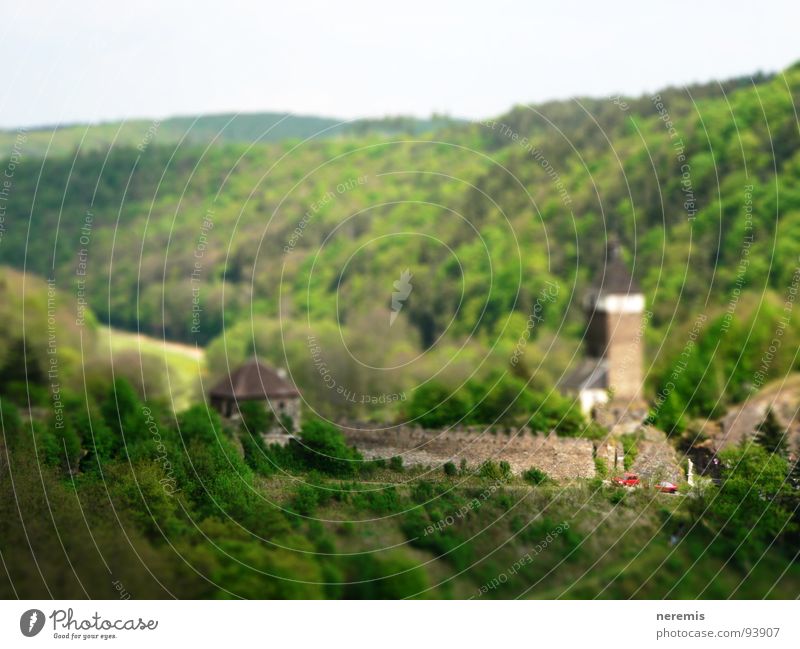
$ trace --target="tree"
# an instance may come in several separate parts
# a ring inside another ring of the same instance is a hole
[[[72,473],[77,472],[80,458],[82,454],[81,440],[70,417],[65,417],[61,422],[51,421],[47,433],[49,439],[46,443],[46,454],[48,462],[52,464],[59,464],[63,470]]]
[[[210,443],[219,438],[222,432],[222,423],[217,412],[204,404],[195,404],[178,415],[177,421],[178,429],[184,440],[202,440]]]
[[[4,362],[0,368],[0,391],[17,403],[27,405],[29,401],[34,404],[44,404],[47,400],[47,391],[45,387],[47,380],[44,363],[37,348],[26,345],[22,338],[14,341],[9,348]]]
[[[274,425],[275,421],[274,414],[267,408],[265,402],[254,400],[240,403],[239,408],[241,416],[241,424],[243,429],[253,435],[260,435],[269,431]]]
[[[683,432],[686,426],[686,421],[685,414],[687,409],[681,397],[676,390],[672,390],[664,397],[662,397],[656,408],[651,411],[648,417],[648,422],[666,432],[668,436],[677,435]]]
[[[464,419],[468,409],[463,397],[459,394],[438,383],[430,383],[415,390],[408,407],[407,415],[410,420],[427,428],[438,428],[455,424]]]
[[[769,454],[776,454],[782,457],[787,457],[788,448],[785,429],[778,421],[772,409],[768,408],[765,417],[757,426],[754,441],[765,449]]]
[[[82,471],[88,471],[93,470],[112,459],[117,448],[115,436],[102,417],[94,413],[95,407],[83,405],[75,408],[69,416],[76,428],[80,433],[87,453],[81,460],[80,466]]]
[[[514,424],[526,419],[535,406],[532,394],[527,390],[524,381],[510,375],[500,378],[496,375],[485,382],[472,381],[466,386],[472,402],[476,404],[475,408],[469,416],[471,422],[479,424]]]
[[[6,398],[0,397],[0,432],[7,449],[13,449],[18,442],[21,435],[22,425],[18,410]]]
[[[122,378],[116,378],[108,392],[102,407],[103,418],[109,427],[117,436],[117,443],[121,446],[123,437],[127,434],[125,423],[136,415],[140,407],[138,396],[128,381]]]
[[[46,381],[46,376],[38,353],[26,345],[23,339],[19,338],[12,343],[8,351],[5,361],[0,369],[0,386],[15,383],[43,385]]]
[[[788,468],[787,463],[782,457],[768,452],[758,444],[744,444],[737,447],[727,449],[720,454],[723,466],[722,481],[718,494],[704,505],[698,502],[697,506],[708,506],[708,521],[718,527],[720,547],[746,561],[760,556],[772,542],[782,534],[793,531],[795,526],[791,523],[792,513],[783,503],[790,493],[786,480]]]

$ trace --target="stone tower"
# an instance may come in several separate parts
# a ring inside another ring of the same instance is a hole
[[[611,397],[614,405],[623,407],[639,406],[642,398],[643,370],[643,330],[644,296],[622,259],[619,244],[615,238],[608,242],[605,266],[585,296],[583,304],[587,319],[585,338],[585,356],[567,376],[562,385],[565,391],[578,395],[583,412],[595,415],[597,406],[608,403]]]

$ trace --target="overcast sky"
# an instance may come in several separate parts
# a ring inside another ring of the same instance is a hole
[[[800,57],[800,0],[748,2],[691,0],[614,2],[538,1],[441,2],[436,0],[362,1],[201,2],[0,0],[0,48],[3,72],[0,87],[0,127],[234,111],[280,111],[346,118],[392,114],[427,115],[435,111],[472,119],[499,114],[515,104],[581,95],[639,94],[663,87],[785,68]]]

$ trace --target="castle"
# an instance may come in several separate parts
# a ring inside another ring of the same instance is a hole
[[[561,385],[562,390],[577,397],[585,414],[597,417],[602,410],[614,412],[616,417],[628,411],[642,409],[643,367],[643,315],[645,311],[644,295],[623,261],[618,240],[610,239],[607,247],[604,271],[585,295],[583,305],[587,318],[587,325],[584,338],[585,350],[584,358],[567,374]]]

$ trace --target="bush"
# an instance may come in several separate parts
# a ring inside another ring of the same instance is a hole
[[[505,376],[499,380],[496,376],[484,381],[470,380],[457,392],[437,383],[425,385],[415,391],[406,412],[407,418],[427,428],[438,428],[459,424],[493,425],[491,431],[497,434],[496,424],[509,431],[511,426],[528,422],[534,431],[548,431],[555,429],[558,435],[571,436],[605,435],[603,430],[587,424],[577,403],[554,393],[546,395],[530,391],[522,380],[512,376]],[[471,410],[469,404],[475,404]]]
[[[362,457],[356,450],[348,446],[340,430],[336,426],[321,420],[315,419],[305,423],[302,428],[299,442],[293,439],[290,443],[291,450],[302,462],[306,468],[316,470],[324,474],[342,477],[352,476],[357,474]]]
[[[178,415],[177,420],[178,430],[183,438],[187,442],[194,439],[198,439],[211,443],[215,442],[220,436],[222,431],[222,426],[220,418],[217,412],[211,409],[205,404],[197,404],[192,406]]]
[[[408,406],[406,414],[408,419],[413,421],[426,428],[438,428],[454,424],[463,419],[468,409],[465,402],[459,394],[440,384],[430,383],[415,390]]]
[[[403,465],[403,458],[400,456],[393,456],[389,462],[389,468],[395,471],[402,472],[404,468]]]
[[[348,583],[345,587],[345,596],[349,599],[401,599],[423,594],[428,585],[427,573],[412,557],[397,552],[387,555],[379,557],[373,554],[365,554],[357,556],[350,562],[351,570],[347,577]]]
[[[267,409],[267,405],[262,401],[255,400],[242,402],[239,406],[239,410],[241,417],[241,427],[252,435],[259,435],[268,432],[275,424],[275,419],[273,413]]]
[[[638,454],[638,443],[640,439],[640,435],[637,433],[629,433],[621,436],[621,442],[624,453],[624,469],[629,470],[633,464]]]
[[[586,432],[593,434],[595,430],[587,425],[578,404],[553,392],[547,395],[535,395],[534,400],[538,405],[535,409],[529,425],[534,431],[543,432],[555,431],[557,435],[572,437],[584,436]]]
[[[697,503],[697,509],[707,504],[708,508],[703,520],[719,533],[718,550],[723,554],[735,553],[735,559],[744,563],[755,561],[777,541],[787,541],[797,529],[797,523],[793,520],[797,505],[796,497],[787,480],[789,466],[785,459],[767,451],[758,444],[747,443],[741,446],[726,449],[719,455],[723,466],[721,487],[717,493]],[[791,557],[795,551],[793,543],[789,542],[786,547]]]
[[[452,477],[457,475],[457,467],[453,462],[449,461],[444,464],[443,468],[445,475]]]
[[[243,429],[240,434],[240,440],[243,448],[245,461],[251,469],[260,474],[265,476],[272,475],[275,471],[275,462],[269,449],[260,434],[251,434]]]
[[[311,516],[319,504],[318,489],[312,485],[302,484],[297,487],[294,497],[291,502],[291,509],[297,513],[306,516]]]
[[[510,375],[501,376],[493,374],[484,381],[473,380],[468,382],[465,388],[469,396],[469,403],[477,404],[469,415],[469,423],[480,424],[499,424],[507,426],[522,423],[535,408],[536,403],[533,395],[527,388],[525,382],[518,378]]]
[[[531,467],[523,473],[522,478],[528,483],[534,486],[544,484],[550,481],[549,476],[543,471],[535,467]]]
[[[607,479],[609,472],[608,465],[605,459],[599,457],[595,457],[594,461],[596,473],[596,476],[601,479]]]
[[[508,473],[504,473],[502,464],[504,464],[508,467],[510,473],[510,468],[507,463],[501,463],[500,466],[492,460],[486,460],[481,465],[478,472],[478,475],[483,478],[498,480],[502,480],[508,477]]]
[[[353,506],[357,509],[361,510],[365,509],[380,514],[387,514],[399,512],[403,510],[403,506],[398,495],[396,489],[392,486],[379,489],[371,489],[367,491],[355,492],[352,499]]]

